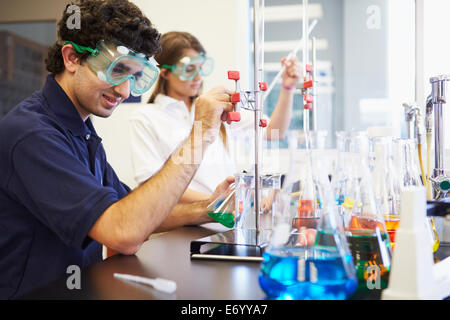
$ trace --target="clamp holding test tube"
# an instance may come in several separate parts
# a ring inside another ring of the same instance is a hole
[[[257,111],[255,107],[255,94],[249,91],[241,91],[239,80],[240,80],[240,75],[239,71],[228,71],[228,80],[235,80],[235,92],[231,96],[231,102],[235,104],[235,112],[228,112],[227,123],[235,122],[239,122],[241,119],[240,111],[241,105],[245,109],[252,111]],[[259,91],[267,91],[267,82],[259,82]],[[267,119],[260,119],[259,126],[262,127],[267,127]]]

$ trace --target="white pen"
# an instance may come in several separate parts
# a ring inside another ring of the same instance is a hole
[[[172,293],[176,291],[176,286],[177,288],[176,282],[170,280],[159,278],[152,279],[145,277],[137,276],[128,274],[114,273],[114,277],[117,278],[150,285],[155,289],[164,292],[168,293]]]

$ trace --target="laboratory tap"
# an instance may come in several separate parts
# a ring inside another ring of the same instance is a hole
[[[437,199],[447,197],[450,191],[450,177],[446,175],[444,167],[444,130],[443,107],[446,103],[446,87],[447,83],[450,79],[450,75],[442,75],[433,77],[429,80],[432,86],[432,94],[428,97],[426,107],[426,121],[427,133],[434,130],[434,138],[435,154],[434,169],[432,174],[429,178],[433,186],[433,198]],[[432,124],[432,117],[434,114],[434,128],[431,128]],[[430,148],[431,144],[427,147]]]
[[[414,103],[410,104],[404,103],[403,105],[405,113],[405,120],[407,124],[407,138],[410,139],[415,139],[420,140],[422,134],[420,126],[421,122],[422,114],[420,109],[418,105]]]

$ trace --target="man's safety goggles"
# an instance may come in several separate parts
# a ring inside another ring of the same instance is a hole
[[[76,44],[70,41],[65,41],[64,44],[72,44],[75,50],[79,53],[89,52],[90,54],[86,61],[91,71],[98,76],[100,80],[105,81],[112,85],[118,85],[130,79],[130,91],[135,96],[141,95],[150,89],[157,79],[159,75],[159,70],[157,67],[157,63],[153,58],[147,59],[144,54],[133,51],[117,41],[111,40],[108,41],[100,40],[94,49]]]
[[[160,67],[171,70],[175,76],[177,76],[181,80],[186,81],[194,79],[199,72],[203,76],[207,76],[211,74],[213,70],[214,64],[213,59],[202,54],[195,56],[186,56],[181,59],[177,64],[173,65],[169,65],[165,64]]]

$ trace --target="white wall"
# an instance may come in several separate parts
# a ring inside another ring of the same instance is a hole
[[[450,75],[450,39],[448,35],[449,28],[448,23],[448,17],[450,10],[450,0],[426,0],[424,4],[424,30],[424,79],[423,78],[425,92],[424,96],[427,97],[431,92],[430,78],[439,75]],[[450,149],[450,118],[450,112],[448,111],[449,103],[443,109],[445,134],[444,141],[446,149]],[[450,84],[447,84],[447,90],[450,90]],[[425,105],[425,101],[420,101],[421,105]]]
[[[248,77],[249,73],[248,60],[249,40],[248,33],[249,19],[248,0],[192,0],[188,1],[182,0],[134,0],[133,2],[140,7],[143,12],[161,33],[172,31],[187,31],[196,36],[204,46],[208,54],[215,59],[215,69],[212,75],[206,78],[204,84],[204,90],[208,90],[218,85],[224,85],[229,88],[234,88],[234,82],[227,79],[227,70],[239,70],[241,74],[241,88],[248,88]],[[136,105],[127,103],[119,106],[109,119],[93,118],[98,134],[102,137],[108,160],[114,168],[120,179],[132,188],[136,186],[131,165],[128,126],[128,117]],[[142,96],[142,101],[148,101],[151,91]]]

